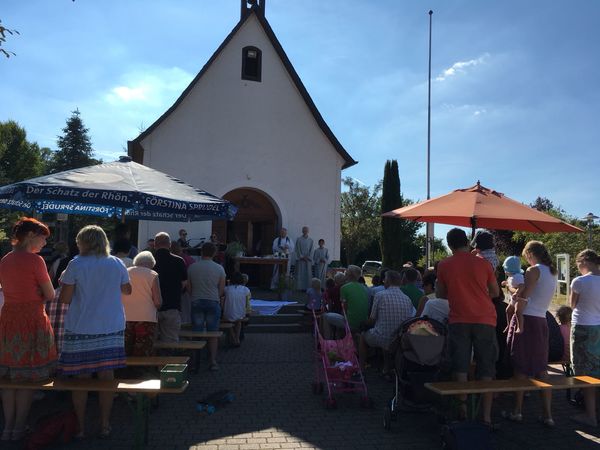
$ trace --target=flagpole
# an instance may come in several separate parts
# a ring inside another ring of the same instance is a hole
[[[432,37],[432,19],[433,11],[429,10],[429,46],[428,69],[428,111],[427,134],[427,173],[426,177],[427,187],[427,200],[430,200],[430,152],[431,130],[431,59]],[[426,223],[426,266],[429,267],[431,266],[433,231],[433,224]]]

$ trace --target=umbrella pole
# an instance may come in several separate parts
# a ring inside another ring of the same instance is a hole
[[[476,224],[476,219],[475,217],[471,217],[470,219],[471,225],[471,229],[472,233],[471,234],[471,238],[472,240],[475,236],[475,231],[477,227]]]

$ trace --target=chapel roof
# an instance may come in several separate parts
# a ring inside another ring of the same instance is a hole
[[[128,143],[129,153],[135,160],[141,159],[141,141],[152,133],[179,105],[192,90],[238,31],[252,15],[256,17],[277,53],[293,82],[306,104],[319,127],[345,162],[341,169],[349,168],[357,163],[345,149],[333,133],[321,115],[297,73],[264,15],[264,9],[256,5],[248,9],[248,13],[243,13],[240,20],[196,76],[171,107],[165,112],[151,125],[136,138]]]

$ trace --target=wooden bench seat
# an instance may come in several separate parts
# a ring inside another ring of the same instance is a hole
[[[234,327],[234,323],[230,322],[220,322],[219,329],[222,330],[226,330],[230,329]],[[192,328],[192,324],[188,323],[181,325],[181,330],[191,330]]]
[[[176,342],[169,342],[155,341],[153,345],[153,349],[171,349],[194,350],[199,350],[203,349],[206,345],[206,341],[200,341],[183,340]]]
[[[600,379],[588,376],[581,376],[567,377],[559,375],[554,375],[545,380],[540,380],[531,378],[520,380],[513,379],[505,380],[475,380],[463,382],[454,381],[448,382],[440,382],[426,383],[424,387],[442,396],[453,395],[462,395],[487,393],[508,392],[548,390],[573,389],[577,388],[596,387],[600,387]]]
[[[202,331],[184,330],[180,330],[179,335],[180,337],[191,338],[201,339],[208,338],[219,338],[223,336],[223,331]]]
[[[426,388],[442,396],[453,395],[479,394],[484,393],[528,391],[546,389],[551,385],[534,379],[530,379],[518,380],[510,379],[508,380],[475,380],[463,382],[454,381],[446,382],[441,382],[425,383]]]
[[[0,381],[0,389],[22,389],[45,390],[82,391],[100,391],[105,392],[128,393],[175,394],[184,392],[187,388],[189,383],[186,381],[182,387],[178,388],[161,388],[159,379],[144,380],[126,379],[103,380],[97,379],[60,378],[37,382],[21,381],[23,382]]]
[[[130,404],[134,412],[134,449],[141,449],[148,441],[148,421],[150,401],[149,396],[161,394],[181,394],[189,387],[189,382],[185,381],[182,386],[177,388],[169,387],[161,387],[160,379],[142,380],[116,379],[112,380],[65,378],[59,378],[36,382],[13,382],[6,380],[0,380],[0,389],[18,389],[72,391],[96,391],[135,394],[136,398],[135,408]]]
[[[147,357],[127,357],[126,362],[127,366],[140,367],[146,366],[151,367],[162,367],[169,364],[188,364],[190,359],[189,357],[185,356],[149,356]]]

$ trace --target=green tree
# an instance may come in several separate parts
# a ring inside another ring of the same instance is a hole
[[[442,239],[434,237],[432,245],[432,253],[431,258],[433,263],[440,261],[450,255],[447,248],[446,248]],[[415,243],[419,248],[422,256],[418,260],[418,266],[425,267],[426,262],[424,253],[425,249],[426,241],[426,234],[421,233],[416,236]],[[416,259],[412,261],[417,261]]]
[[[45,168],[44,155],[47,149],[40,149],[37,143],[32,143],[27,140],[26,131],[13,120],[5,122],[0,122],[0,184],[3,185],[42,175]]]
[[[67,120],[66,125],[63,129],[63,135],[57,137],[57,145],[59,149],[53,154],[50,166],[50,173],[54,173],[101,163],[103,161],[93,158],[93,151],[91,141],[86,128],[80,116],[80,112],[77,108]]]
[[[571,216],[559,207],[554,206],[550,200],[539,197],[531,206],[545,207],[549,206],[553,209],[545,210],[544,212],[587,231],[583,233],[542,233],[514,232],[512,241],[525,243],[531,240],[537,240],[544,243],[553,258],[556,254],[565,253],[570,254],[570,270],[571,276],[576,276],[577,272],[575,264],[575,258],[578,253],[588,247],[588,236],[587,224],[583,221]],[[592,248],[596,250],[600,250],[600,234],[597,227],[592,228]]]
[[[37,143],[28,142],[25,129],[20,126],[14,121],[8,121],[6,122],[0,122],[0,185],[3,185],[42,175],[45,169],[44,156],[49,150],[44,148],[40,149]],[[15,221],[22,213],[2,209],[0,212],[0,240],[2,247],[0,251],[3,253],[9,250],[9,242],[6,240]]]
[[[383,266],[390,268],[399,269],[402,267],[403,263],[409,260],[415,262],[419,259],[421,251],[419,246],[415,242],[417,232],[421,224],[403,219],[391,218],[385,218],[381,217],[381,249]],[[396,160],[388,160],[385,165],[383,183],[381,205],[381,214],[413,203],[411,201],[403,199],[401,193],[401,187],[398,169],[398,164]]]
[[[379,216],[381,208],[380,205],[380,197],[381,183],[379,183],[372,189],[369,187],[360,185],[357,181],[349,177],[344,178],[343,183],[347,190],[341,193],[341,224],[342,246],[346,256],[346,264],[357,264],[356,258],[360,251],[365,251],[374,240],[378,240],[380,233],[380,223]]]

